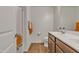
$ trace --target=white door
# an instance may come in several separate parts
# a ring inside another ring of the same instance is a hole
[[[8,6],[10,7],[5,6],[7,7],[4,6],[2,7],[0,7],[0,52],[8,53],[12,52],[16,52],[16,46],[15,42],[16,42],[15,38],[16,30],[16,17],[17,7],[12,7]]]

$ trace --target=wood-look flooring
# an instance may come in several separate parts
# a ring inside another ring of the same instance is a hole
[[[28,51],[28,53],[48,53],[48,48],[44,46],[44,43],[32,43]]]

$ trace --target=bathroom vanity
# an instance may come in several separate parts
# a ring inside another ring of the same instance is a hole
[[[73,34],[67,33],[63,34],[60,32],[49,32],[48,35],[48,47],[49,53],[75,53],[79,52],[79,36]]]

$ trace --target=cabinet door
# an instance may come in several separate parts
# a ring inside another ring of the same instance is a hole
[[[56,44],[56,53],[63,53],[63,52]]]
[[[77,52],[62,42],[58,39],[56,39],[56,44],[62,49],[64,53],[74,53]]]
[[[54,40],[53,42],[51,38],[49,38],[48,41],[48,48],[50,53],[54,53],[55,51],[55,45]]]

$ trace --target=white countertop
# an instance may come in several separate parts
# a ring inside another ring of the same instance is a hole
[[[77,35],[73,33],[67,32],[63,34],[60,32],[48,32],[53,35],[57,38],[61,40],[61,41],[75,49],[75,50],[79,52],[79,35]]]

